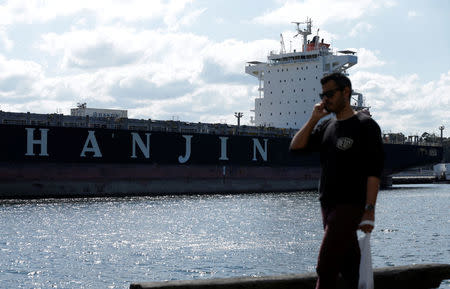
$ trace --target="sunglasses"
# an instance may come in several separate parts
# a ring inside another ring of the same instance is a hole
[[[319,94],[321,100],[322,99],[326,96],[328,98],[332,98],[337,91],[342,91],[342,89],[338,88],[334,88],[336,89],[329,90],[323,93],[322,93]]]

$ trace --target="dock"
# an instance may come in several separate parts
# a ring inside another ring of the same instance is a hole
[[[436,177],[434,176],[396,176],[392,177],[392,184],[426,184],[435,183],[436,181]]]
[[[130,289],[211,289],[243,289],[250,288],[273,289],[314,289],[317,278],[316,273],[308,273],[304,274],[295,274],[275,276],[259,277],[243,277],[233,278],[178,281],[152,282],[134,283],[130,285]],[[417,265],[399,266],[379,268],[374,269],[374,284],[376,289],[421,289],[438,288],[443,280],[450,280],[450,264],[421,264]],[[345,288],[342,279],[338,288]]]

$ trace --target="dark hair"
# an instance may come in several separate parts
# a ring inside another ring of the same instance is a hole
[[[332,80],[335,82],[339,89],[343,90],[345,87],[349,87],[350,91],[352,91],[352,85],[350,79],[345,75],[341,73],[334,73],[327,75],[321,79],[321,84],[323,85],[328,82]]]

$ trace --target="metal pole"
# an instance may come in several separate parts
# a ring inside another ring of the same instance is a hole
[[[441,146],[443,143],[443,132],[445,128],[445,126],[443,125],[439,127],[439,129],[441,132],[441,138],[440,136],[441,140]]]
[[[243,113],[241,112],[235,112],[235,114],[234,114],[237,119],[237,130],[239,130],[240,126],[240,119],[243,115]]]

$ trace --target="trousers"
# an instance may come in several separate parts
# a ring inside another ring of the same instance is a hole
[[[318,277],[316,285],[316,289],[332,289],[336,288],[339,275],[340,274],[346,283],[348,288],[353,289],[358,289],[360,257],[360,250],[357,238],[357,230],[364,211],[364,206],[353,204],[340,204],[330,207],[322,207],[322,214],[324,230],[324,235],[319,253],[317,267],[316,269]]]

